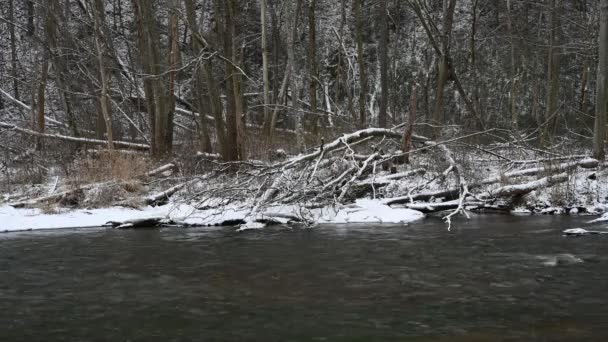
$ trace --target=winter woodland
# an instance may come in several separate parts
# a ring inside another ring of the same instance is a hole
[[[143,226],[233,225],[243,229],[289,223],[306,225],[321,223],[374,222],[402,223],[439,214],[451,228],[454,216],[468,216],[473,210],[530,213],[600,213],[608,208],[608,174],[605,162],[606,116],[608,109],[608,0],[330,0],[4,0],[0,6],[0,231],[106,225],[123,228]]]

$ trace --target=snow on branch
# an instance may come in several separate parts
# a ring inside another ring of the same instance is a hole
[[[9,129],[19,133],[43,138],[50,139],[66,141],[76,143],[80,143],[94,145],[107,145],[107,141],[103,140],[76,137],[57,134],[42,133],[38,132],[28,129],[19,127],[15,125],[4,122],[0,122],[0,128]],[[114,146],[122,148],[140,150],[149,150],[150,146],[145,144],[132,143],[128,142],[118,141],[114,141]]]

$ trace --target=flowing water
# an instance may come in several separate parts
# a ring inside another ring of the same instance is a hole
[[[123,231],[109,230],[78,230],[0,234],[0,341],[411,341],[597,341],[608,340],[608,235],[562,238],[560,231],[582,224],[587,218],[484,215],[456,222],[450,233],[440,220],[431,218],[408,225],[364,225],[326,226],[309,229],[292,229],[281,227],[237,233],[233,228]]]

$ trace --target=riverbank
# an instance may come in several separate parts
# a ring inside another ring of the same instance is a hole
[[[44,213],[39,209],[34,208],[24,209],[16,209],[8,205],[0,206],[0,222],[2,222],[1,232],[70,228],[114,226],[121,228],[128,228],[135,222],[146,220],[149,225],[156,220],[159,225],[176,226],[234,226],[241,230],[261,228],[270,224],[288,224],[292,223],[313,224],[376,223],[407,223],[425,218],[421,212],[404,208],[392,208],[384,204],[379,200],[369,200],[361,199],[350,205],[339,208],[320,208],[309,210],[294,205],[272,206],[256,212],[252,208],[245,205],[230,205],[220,208],[199,210],[193,205],[173,203],[155,207],[148,206],[139,209],[120,207],[93,209],[64,209],[52,214]]]
[[[427,215],[446,216],[458,205],[458,199],[452,200],[440,197],[432,198],[421,204],[414,199],[421,195],[395,196],[407,189],[419,187],[438,176],[409,171],[416,177],[396,177],[389,172],[379,172],[374,179],[369,178],[358,182],[356,188],[362,188],[376,184],[376,199],[366,198],[356,199],[351,203],[320,206],[313,203],[266,203],[262,205],[253,198],[242,201],[233,200],[229,195],[225,198],[209,197],[200,194],[213,188],[230,190],[234,185],[208,181],[200,177],[189,180],[189,186],[172,185],[168,189],[181,188],[162,202],[151,205],[133,205],[137,203],[146,203],[146,199],[160,197],[156,194],[168,191],[160,187],[145,189],[134,195],[138,199],[121,197],[111,198],[111,204],[105,207],[96,205],[97,197],[107,184],[92,187],[79,196],[80,206],[70,207],[61,206],[61,196],[54,198],[52,194],[47,196],[50,202],[36,204],[30,199],[0,205],[0,232],[89,227],[111,227],[130,228],[137,224],[182,227],[228,225],[240,230],[257,229],[274,224],[295,224],[394,223],[406,223],[422,219]],[[589,178],[590,174],[598,175],[597,170],[584,168],[584,172],[571,172],[566,182],[551,186],[541,187],[522,196],[514,205],[509,205],[504,201],[489,201],[481,205],[473,201],[465,205],[462,214],[466,215],[466,211],[491,212],[499,211],[519,215],[546,214],[581,215],[600,215],[608,210],[608,206],[600,200],[606,196],[606,180],[604,174]],[[115,184],[110,187],[110,193],[124,195]],[[427,188],[427,193],[442,193],[442,187],[438,185],[431,190]],[[527,183],[536,181],[532,177],[528,176]],[[596,220],[608,220],[607,214]],[[60,194],[67,191],[60,188],[56,192]],[[442,205],[447,209],[440,211]]]
[[[341,136],[335,140],[291,157],[281,150],[274,152],[269,160],[251,160],[239,162],[222,162],[217,155],[201,153],[180,157],[161,163],[150,160],[145,154],[119,151],[93,151],[63,167],[69,174],[55,166],[45,171],[46,181],[31,185],[23,183],[9,188],[0,201],[0,231],[96,226],[128,227],[164,225],[180,226],[229,225],[245,230],[272,224],[296,223],[309,225],[329,223],[405,223],[421,219],[426,215],[437,215],[443,218],[449,230],[452,218],[474,211],[522,214],[578,214],[600,215],[608,209],[608,170],[604,164],[587,156],[589,151],[572,149],[572,154],[565,155],[507,144],[481,146],[463,143],[467,136],[435,142],[421,136],[413,136],[415,150],[403,152],[399,143],[403,133],[388,129],[365,129]],[[18,171],[11,171],[10,177],[16,178]]]

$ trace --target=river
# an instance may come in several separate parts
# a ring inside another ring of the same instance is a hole
[[[408,225],[350,225],[295,229],[276,227],[238,233],[231,228],[175,229],[126,231],[108,230],[76,230],[1,234],[0,239],[0,341],[375,341],[538,341],[605,340],[608,336],[608,235],[564,239],[559,232],[582,224],[590,218],[579,217],[480,215],[468,220],[457,219],[450,233],[439,219],[430,218]]]

